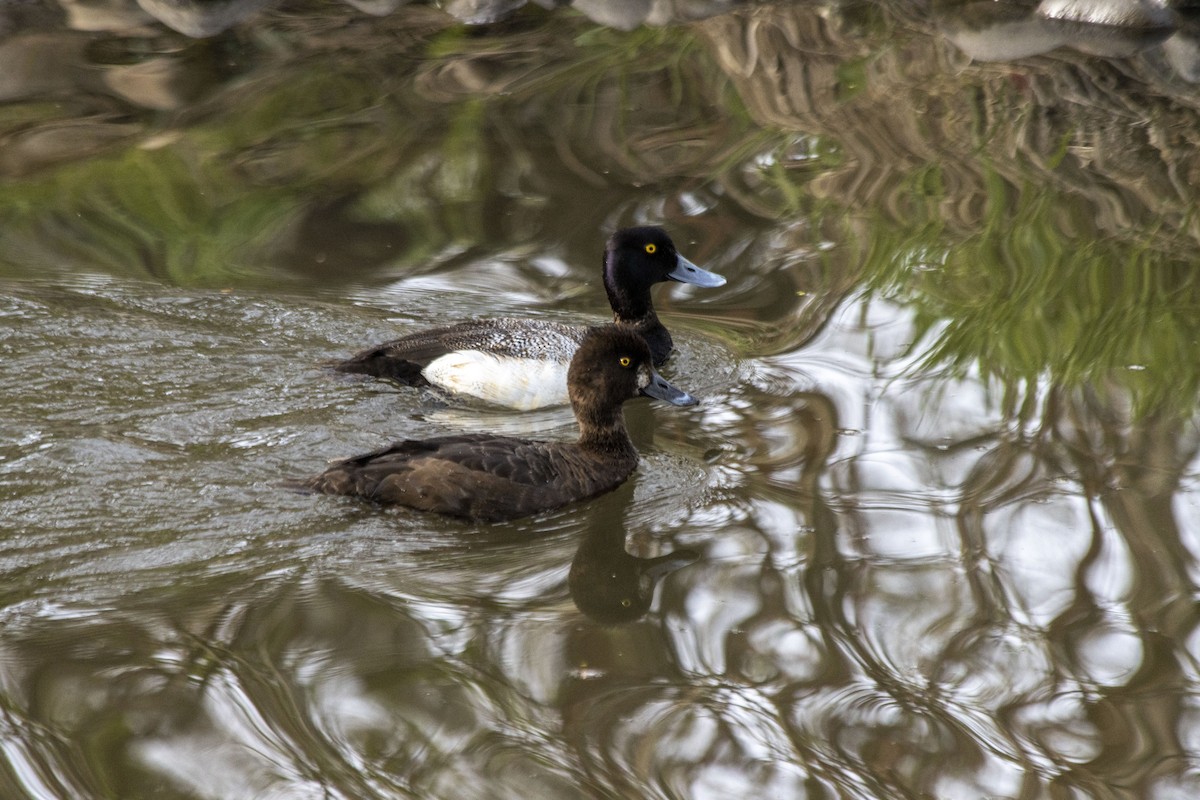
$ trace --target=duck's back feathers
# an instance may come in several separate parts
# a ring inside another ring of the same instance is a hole
[[[393,372],[404,375],[414,369],[418,372],[438,359],[457,351],[483,351],[512,359],[554,359],[568,364],[587,329],[550,321],[498,318],[476,320],[425,330],[366,349],[348,359],[331,365],[338,371],[390,378]]]

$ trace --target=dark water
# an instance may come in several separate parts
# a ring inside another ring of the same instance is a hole
[[[1200,124],[1193,22],[1128,17],[1129,4],[1100,4],[1105,28],[996,3],[584,3],[554,10],[522,4],[0,2],[0,440],[0,798],[24,798],[1189,798],[1200,796],[1200,434],[1200,279],[1196,275]],[[606,234],[630,223],[664,224],[689,258],[730,278],[720,290],[659,286],[655,299],[678,347],[663,374],[704,400],[688,410],[638,400],[626,412],[642,465],[625,487],[592,502],[517,522],[485,527],[278,489],[278,481],[397,438],[475,429],[569,439],[570,411],[514,412],[468,406],[430,392],[335,378],[319,365],[368,344],[443,321],[486,315],[601,321],[607,316],[598,265]]]

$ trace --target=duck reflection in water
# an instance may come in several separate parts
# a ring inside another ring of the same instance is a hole
[[[577,608],[590,619],[603,624],[616,624],[636,621],[647,613],[652,602],[656,585],[667,574],[696,562],[701,557],[697,551],[682,549],[654,558],[642,558],[629,554],[626,549],[626,534],[624,525],[599,522],[590,527],[574,556],[568,576],[569,591]]]

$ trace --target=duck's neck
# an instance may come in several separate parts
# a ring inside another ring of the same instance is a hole
[[[652,307],[641,319],[626,319],[619,313],[614,314],[614,323],[631,327],[643,337],[649,346],[654,364],[658,367],[665,362],[673,347],[673,341],[671,335],[659,319]]]
[[[610,410],[584,407],[582,403],[572,403],[580,430],[578,444],[582,449],[608,459],[630,459],[635,462],[638,456],[626,429],[622,411],[620,406]]]
[[[656,365],[665,361],[672,348],[672,339],[654,311],[651,295],[652,284],[627,272],[623,272],[614,255],[610,252],[606,257],[604,272],[604,284],[616,324],[630,326],[639,332],[650,346],[653,360]]]
[[[635,323],[645,318],[654,316],[654,312],[649,283],[625,281],[629,285],[619,286],[616,278],[610,271],[606,271],[604,285],[617,322]]]

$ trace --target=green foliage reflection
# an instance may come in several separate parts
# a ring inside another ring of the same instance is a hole
[[[1017,194],[1000,181],[991,181],[985,224],[978,233],[956,244],[929,245],[940,240],[940,226],[934,221],[889,254],[876,273],[877,289],[916,309],[920,338],[930,343],[923,366],[948,365],[961,373],[977,365],[983,375],[1007,386],[1030,385],[1043,378],[1065,387],[1088,384],[1121,386],[1130,393],[1135,411],[1169,408],[1188,414],[1200,390],[1200,277],[1193,265],[1174,257],[1168,242],[1151,239],[1143,243],[1117,238],[1077,239],[1070,235],[1072,217],[1090,212],[1090,205],[1039,186],[1026,186]]]
[[[44,178],[11,191],[4,209],[5,243],[0,252],[0,270],[8,262],[57,269],[67,265],[74,269],[135,276],[151,275],[170,283],[193,283],[199,275],[214,279],[252,272],[267,243],[278,234],[292,207],[286,195],[278,190],[249,193],[230,191],[226,172],[220,161],[179,150],[132,148],[116,156],[63,166]]]

